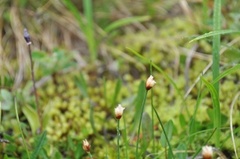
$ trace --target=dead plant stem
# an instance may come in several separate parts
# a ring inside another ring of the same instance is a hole
[[[31,74],[33,85],[33,90],[35,98],[37,112],[39,117],[40,123],[40,132],[42,128],[41,119],[41,115],[39,105],[37,91],[36,87],[36,83],[34,73],[33,63],[31,51],[31,45],[28,45],[28,51],[30,60]]]

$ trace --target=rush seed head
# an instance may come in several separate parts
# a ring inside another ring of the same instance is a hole
[[[118,107],[115,108],[115,116],[118,120],[119,119],[122,117],[123,112],[125,108],[120,105],[122,104],[119,104]]]
[[[146,82],[146,89],[149,90],[156,84],[156,81],[152,79],[155,78],[151,75],[150,75]]]
[[[89,152],[90,152],[91,145],[89,143],[86,139],[84,140],[83,141],[83,146],[82,146],[84,151]]]
[[[31,45],[32,41],[31,43],[31,40],[30,36],[26,28],[24,28],[24,37],[27,43],[27,45]]]

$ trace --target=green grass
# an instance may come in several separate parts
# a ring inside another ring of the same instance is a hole
[[[204,0],[202,6],[193,2],[190,6],[203,13],[192,11],[192,17],[196,17],[196,22],[185,21],[189,15],[172,12],[177,2],[148,1],[147,3],[134,3],[134,7],[129,7],[129,2],[123,1],[117,3],[110,1],[101,1],[102,8],[97,8],[100,2],[88,0],[76,2],[64,0],[61,4],[51,1],[36,9],[41,19],[42,11],[46,12],[44,18],[59,13],[59,18],[52,18],[51,25],[47,25],[51,21],[43,21],[45,28],[41,28],[42,22],[28,30],[33,33],[33,46],[34,50],[32,54],[34,65],[33,70],[36,75],[36,85],[38,90],[39,104],[40,111],[44,112],[41,119],[35,106],[36,102],[31,91],[30,71],[23,75],[23,80],[18,88],[14,88],[15,75],[20,64],[25,64],[25,61],[13,61],[7,59],[19,57],[21,52],[28,47],[21,45],[21,39],[15,30],[13,43],[10,38],[11,32],[4,27],[3,32],[3,43],[10,41],[3,49],[3,55],[0,59],[0,65],[7,64],[3,69],[4,74],[1,78],[0,105],[0,119],[3,138],[9,140],[1,150],[9,158],[74,158],[96,158],[120,158],[124,159],[137,158],[182,159],[200,157],[203,145],[212,145],[220,151],[225,150],[233,154],[238,158],[239,139],[237,135],[240,129],[234,129],[234,124],[239,124],[236,118],[238,109],[235,105],[239,96],[238,83],[240,64],[232,64],[236,61],[226,61],[220,54],[222,46],[226,46],[229,41],[236,38],[240,32],[232,27],[232,21],[226,18],[226,28],[222,30],[221,9],[225,17],[230,18],[220,0],[214,1],[212,18],[209,13],[211,9],[208,1]],[[194,42],[197,47],[189,65],[189,85],[200,74],[199,79],[186,97],[184,87],[186,78],[183,74],[186,60]],[[16,28],[17,13],[21,14],[21,10],[15,10],[15,7],[4,13],[4,23],[9,20],[8,28]],[[63,43],[58,43],[55,49],[44,48],[47,39],[60,42],[64,37],[69,39],[72,45],[72,51]],[[116,122],[114,115],[114,109],[119,102],[126,108],[122,118]],[[145,85],[146,79],[149,75],[153,75],[157,83],[150,91],[146,91]],[[83,138],[89,140],[91,144],[91,152],[84,152],[82,145]],[[77,38],[80,32],[69,34],[64,28],[79,29],[84,38]],[[43,30],[48,33],[61,32],[61,36],[49,38]],[[212,69],[202,73],[207,62],[212,63]],[[231,55],[231,47],[236,52],[240,52],[237,45],[227,48]],[[18,48],[16,55],[5,47]],[[189,41],[185,40],[199,33],[203,34]],[[60,22],[65,20],[69,21],[69,26]],[[33,14],[27,3],[23,5]],[[13,102],[11,96],[16,96],[17,100]],[[54,25],[55,20],[59,26],[60,30]],[[43,123],[41,133],[39,129],[41,123]],[[207,59],[211,53],[212,60]],[[72,28],[73,23],[79,25]],[[18,45],[11,45],[17,41]],[[46,36],[41,39],[42,35]]]
[[[84,13],[84,17],[82,17],[80,13],[72,1],[65,0],[63,1],[66,6],[71,12],[77,20],[79,24],[80,29],[82,29],[84,34],[85,34],[86,41],[88,45],[90,54],[90,58],[91,62],[94,62],[97,58],[97,41],[95,37],[95,30],[93,18],[92,3],[92,1],[90,0],[83,0]]]
[[[18,124],[19,129],[21,133],[22,140],[25,150],[27,154],[27,158],[30,159],[30,155],[27,145],[23,132],[21,125],[21,124],[18,113],[18,106],[15,98],[15,111],[16,117]]]

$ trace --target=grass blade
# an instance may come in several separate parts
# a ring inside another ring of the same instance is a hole
[[[96,42],[94,34],[94,28],[93,15],[92,4],[92,0],[83,0],[84,11],[84,15],[85,15],[87,21],[86,23],[85,34],[89,49],[90,53],[91,61],[93,62],[95,61],[97,57],[97,53]]]
[[[217,82],[224,77],[236,71],[239,71],[240,67],[240,64],[238,64],[232,67],[233,68],[228,69],[222,73],[217,77],[214,79],[212,83],[213,83],[213,84]]]
[[[129,131],[131,132],[135,131],[134,130],[138,125],[140,117],[141,109],[141,104],[142,104],[145,92],[145,83],[142,81],[139,86],[138,89],[137,95],[135,99],[136,99],[135,104],[135,112],[137,113],[134,113],[134,117],[133,119],[134,121],[132,129]]]
[[[201,79],[208,89],[211,95],[213,104],[214,113],[214,117],[213,121],[214,125],[214,128],[216,128],[215,140],[215,144],[216,144],[218,148],[220,143],[219,141],[220,137],[221,120],[220,108],[219,97],[218,93],[213,85],[202,77],[201,78]]]
[[[219,35],[217,36],[221,35],[234,33],[235,34],[240,34],[240,31],[236,30],[215,30],[217,31],[212,31],[199,36],[189,41],[189,43],[193,43],[192,42],[200,40],[206,38],[215,36]]]
[[[79,76],[75,76],[74,79],[75,83],[79,89],[82,93],[85,98],[89,97],[88,96],[87,85],[87,83],[85,79],[83,74],[81,72]]]
[[[148,16],[140,16],[138,17],[129,17],[117,20],[118,21],[115,21],[111,24],[105,28],[106,33],[107,32],[110,32],[116,29],[121,27],[132,23],[139,22],[147,21],[151,18]]]
[[[24,147],[27,153],[28,159],[30,159],[30,157],[26,142],[25,138],[24,137],[23,131],[22,130],[21,125],[18,114],[18,111],[16,99],[15,100],[15,111],[18,124],[21,134],[23,143],[24,145]]]
[[[236,158],[240,158],[238,156],[235,140],[234,137],[233,126],[233,122],[232,124],[233,118],[232,120],[233,110],[234,104],[235,104],[237,100],[240,95],[240,92],[238,92],[234,98],[231,104],[230,111],[230,125],[231,137],[232,139],[233,147],[235,154]]]
[[[37,142],[36,147],[35,147],[33,152],[31,156],[31,159],[36,159],[39,154],[41,151],[43,147],[46,142],[46,138],[47,140],[46,135],[46,131],[44,131],[42,135],[41,135],[39,140]]]
[[[165,139],[168,139],[170,141],[172,137],[174,126],[173,122],[174,121],[170,120],[164,125],[164,128],[167,134],[167,135],[166,137],[164,133],[161,134],[161,137],[160,142],[163,147],[167,147],[167,140]]]
[[[213,48],[212,55],[213,61],[212,68],[213,80],[219,76],[219,69],[220,53],[219,55],[220,49],[220,45],[221,41],[220,38],[220,34],[213,36],[213,42],[212,46]],[[221,0],[215,0],[214,3],[213,23],[213,27],[214,31],[219,31],[221,28]],[[214,87],[217,93],[217,96],[219,96],[219,82],[216,82],[214,85]]]
[[[141,153],[142,155],[145,151],[146,152],[147,149],[150,143],[152,138],[151,139],[152,133],[152,120],[148,113],[144,112],[143,114],[142,121],[143,119],[142,126],[142,134],[143,134],[142,138]]]
[[[64,0],[63,2],[65,5],[77,20],[79,24],[80,29],[82,30],[86,38],[87,43],[89,48],[90,56],[92,63],[97,57],[97,50],[96,43],[94,35],[94,31],[93,24],[94,26],[93,20],[92,1],[90,0],[83,0],[84,12],[84,14],[86,19],[86,23],[84,23],[84,22],[80,14],[80,13],[76,7],[72,2],[68,0]]]
[[[142,118],[145,106],[146,99],[147,95],[147,91],[148,90],[144,89],[144,95],[142,99],[143,99],[142,102],[139,116],[140,116],[138,128],[137,139],[136,150],[135,157],[138,158],[139,157],[138,150],[139,146],[138,148],[139,143],[140,139],[139,141],[140,132],[140,128],[142,124]]]
[[[85,26],[82,19],[81,15],[80,15],[78,10],[72,2],[68,0],[64,0],[62,1],[64,4],[69,10],[77,20],[81,29],[82,29],[85,34],[86,30],[85,32]]]
[[[24,106],[23,105],[22,110],[27,119],[29,123],[33,134],[36,134],[37,131],[40,127],[40,122],[39,117],[37,111],[32,108],[33,107],[28,106]]]

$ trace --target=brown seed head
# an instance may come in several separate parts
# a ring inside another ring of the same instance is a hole
[[[87,152],[90,152],[91,145],[89,143],[86,139],[84,140],[83,141],[83,150]]]

